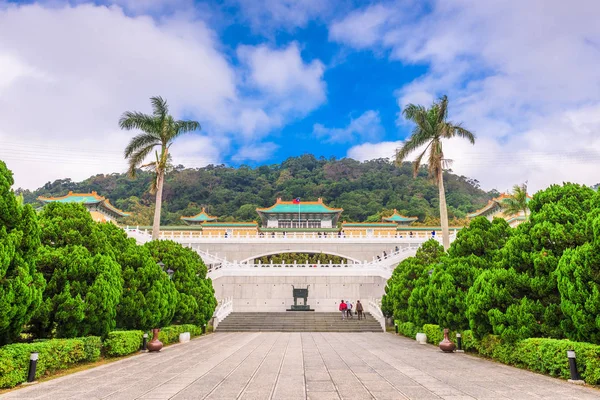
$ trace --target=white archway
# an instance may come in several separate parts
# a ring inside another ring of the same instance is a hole
[[[288,250],[279,250],[273,251],[251,256],[239,262],[243,264],[247,263],[255,259],[267,256],[282,254],[298,253],[305,254],[323,254],[340,257],[348,260],[354,263],[361,263],[361,261],[355,258],[342,254],[334,252],[328,251],[319,251],[312,249],[310,250],[298,249]]]

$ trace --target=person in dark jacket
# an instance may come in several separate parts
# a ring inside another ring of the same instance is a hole
[[[362,305],[360,301],[361,300],[357,300],[356,305],[356,311],[358,316],[358,320],[364,319],[363,318],[363,312],[364,310]]]

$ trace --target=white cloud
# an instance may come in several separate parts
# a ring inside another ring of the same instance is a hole
[[[301,56],[298,44],[294,42],[284,49],[272,49],[264,45],[254,46],[240,46],[237,51],[238,57],[247,70],[247,84],[251,87],[259,90],[264,95],[264,100],[269,102],[278,113],[290,113],[304,114],[310,112],[326,100],[326,87],[323,77],[325,66],[318,60],[314,60],[309,63],[305,63]]]
[[[232,158],[233,161],[240,162],[245,160],[249,160],[255,162],[260,162],[270,158],[279,146],[274,143],[270,142],[266,142],[264,143],[254,144],[250,144],[242,147]]]
[[[600,160],[600,143],[589,127],[597,127],[600,100],[600,27],[595,18],[600,12],[600,3],[589,1],[567,3],[557,0],[519,2],[500,0],[484,1],[468,0],[434,1],[430,11],[413,18],[406,18],[414,13],[401,2],[374,5],[350,15],[330,26],[330,38],[358,49],[370,48],[377,52],[387,51],[392,59],[427,65],[428,73],[400,88],[397,93],[400,110],[410,101],[427,105],[440,94],[448,94],[450,99],[450,120],[461,122],[479,136],[475,147],[455,141],[447,145],[447,154],[456,160],[453,170],[477,178],[486,187],[506,188],[529,179],[532,189],[539,189],[555,182],[570,181],[592,184],[600,179],[591,172]],[[365,33],[357,29],[356,21],[367,20]],[[460,148],[464,153],[455,153]]]
[[[202,123],[202,132],[184,138],[174,147],[175,163],[193,166],[222,162],[234,143],[239,147],[255,143],[275,128],[312,110],[325,100],[325,87],[322,80],[323,65],[317,60],[305,64],[295,43],[282,50],[271,50],[265,47],[245,48],[248,64],[241,68],[232,66],[214,32],[203,22],[177,13],[158,19],[147,16],[130,16],[117,5],[99,6],[72,1],[74,5],[52,2],[28,5],[11,5],[0,8],[0,70],[0,159],[5,159],[15,174],[16,187],[35,188],[51,180],[68,177],[78,181],[93,174],[125,171],[126,165],[121,151],[134,133],[119,131],[117,122],[123,111],[130,110],[150,112],[149,98],[157,94],[166,98],[175,117],[194,118]],[[138,8],[139,13],[155,11],[168,2],[154,0],[141,4],[127,0],[115,0],[119,5]],[[283,75],[263,76],[261,69],[271,65],[287,69]],[[295,90],[301,95],[296,99],[288,95]],[[254,159],[251,153],[239,152],[238,161],[245,154]]]
[[[362,140],[376,141],[380,139],[383,133],[383,129],[378,112],[373,110],[368,110],[357,118],[351,120],[349,124],[344,128],[328,128],[321,124],[315,124],[313,127],[313,134],[319,138],[323,138],[330,143],[339,143],[352,142],[357,139]]]
[[[311,20],[317,18],[323,18],[329,15],[332,10],[332,0],[265,0],[261,1],[251,0],[233,0],[239,5],[244,17],[249,20],[252,28],[256,31],[260,31],[264,32],[276,28],[291,30],[298,27],[304,27]]]
[[[347,157],[361,161],[376,159],[380,159],[380,158],[393,160],[395,156],[396,150],[402,146],[402,141],[396,141],[392,142],[365,143],[351,147],[347,153]]]

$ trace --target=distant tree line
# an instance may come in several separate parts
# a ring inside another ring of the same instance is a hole
[[[204,206],[210,214],[218,216],[222,221],[249,221],[258,219],[255,208],[272,206],[278,197],[289,200],[298,197],[305,201],[314,200],[320,197],[330,206],[344,208],[340,221],[357,221],[378,220],[383,212],[389,212],[394,209],[403,214],[418,217],[420,222],[439,220],[439,197],[437,185],[429,179],[427,170],[421,167],[415,180],[412,176],[412,166],[407,162],[398,167],[388,160],[382,159],[360,162],[352,159],[318,158],[308,154],[297,157],[291,157],[279,164],[265,165],[254,168],[243,165],[237,168],[220,165],[211,165],[201,168],[185,168],[179,165],[165,177],[163,193],[163,211],[160,224],[167,225],[181,225],[180,216],[196,215]],[[73,182],[69,179],[55,180],[34,191],[17,190],[24,198],[25,203],[35,204],[38,196],[58,196],[70,192],[86,192],[95,191],[108,198],[119,208],[132,212],[133,216],[122,222],[133,225],[151,225],[154,212],[154,196],[147,191],[155,176],[153,172],[139,170],[135,181],[123,173],[93,176],[81,182]],[[451,220],[464,219],[467,214],[485,205],[490,198],[498,195],[497,191],[485,192],[479,188],[479,183],[475,180],[446,171],[444,177],[449,216]]]

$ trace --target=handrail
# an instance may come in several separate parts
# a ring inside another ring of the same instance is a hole
[[[384,316],[382,311],[378,300],[374,298],[370,298],[368,302],[368,310],[369,312],[380,324],[383,332],[385,332],[385,316]]]
[[[227,297],[227,298],[220,300],[213,314],[213,329],[216,330],[219,323],[223,321],[233,310],[233,297]]]

